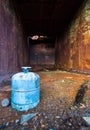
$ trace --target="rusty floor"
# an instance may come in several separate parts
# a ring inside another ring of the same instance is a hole
[[[82,116],[85,110],[85,109],[89,109],[90,97],[90,89],[89,85],[88,88],[83,94],[83,98],[81,104],[78,108],[73,106],[73,104],[76,98],[76,96],[80,89],[83,84],[90,80],[90,75],[80,74],[57,70],[58,71],[54,71],[44,70],[46,71],[36,72],[40,75],[41,79],[41,100],[39,105],[34,109],[30,110],[26,112],[19,112],[15,110],[12,109],[11,106],[6,107],[6,108],[1,106],[1,103],[0,106],[0,130],[3,129],[9,130],[13,129],[22,130],[32,130],[43,130],[41,129],[50,130],[67,130],[71,129],[70,130],[76,129],[79,130],[79,128],[82,130],[83,128],[81,127],[86,127],[84,122],[81,119],[81,115],[80,118],[78,118],[74,116],[76,115],[73,116],[74,110],[80,113],[80,111]],[[17,120],[20,120],[22,114],[32,113],[33,112],[38,112],[38,115],[34,118],[25,124],[23,125],[19,125],[21,124],[17,123]],[[0,88],[0,104],[3,98],[10,98],[11,94],[11,88],[8,84],[8,86],[4,86],[3,88]],[[72,117],[72,119],[72,121],[68,121],[70,122],[65,125],[62,122],[62,120],[64,120],[67,118],[65,114],[64,114],[67,109],[68,109],[69,113],[72,112],[70,116],[70,114],[67,116]],[[76,124],[78,125],[75,124],[76,118],[78,122],[82,122],[81,123],[80,125]],[[74,117],[75,117],[75,119],[73,119]],[[72,129],[69,128],[73,127],[72,128]],[[65,117],[62,116],[64,115]],[[70,124],[71,122],[71,126]]]

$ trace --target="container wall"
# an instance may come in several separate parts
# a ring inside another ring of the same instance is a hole
[[[22,66],[28,64],[28,56],[26,48],[27,48],[27,47],[24,41],[22,31],[23,33],[22,28],[20,22],[21,21],[18,21],[15,15],[14,9],[11,3],[10,2],[12,1],[6,0],[0,0],[0,74],[6,74],[11,72],[15,72],[19,70],[21,67]]]
[[[43,43],[45,42],[36,42],[38,43],[34,42],[32,43],[30,43],[30,64],[33,68],[37,70],[41,70],[45,68],[53,69],[52,68],[54,67],[55,63],[55,48],[54,43],[47,42]]]
[[[62,38],[57,38],[56,47],[56,66],[63,69],[77,71],[82,72],[86,72],[90,73],[90,0],[86,1],[88,2],[84,2],[78,13],[74,18],[68,30],[64,35]]]

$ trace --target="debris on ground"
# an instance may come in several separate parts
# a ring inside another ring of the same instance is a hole
[[[8,98],[4,98],[1,102],[2,107],[6,107],[10,105],[10,99]]]
[[[88,75],[65,72],[66,71],[61,71],[57,70],[59,71],[48,71],[38,72],[41,78],[41,83],[40,90],[41,88],[40,97],[40,102],[36,108],[25,111],[20,112],[13,109],[12,109],[10,105],[7,107],[2,107],[4,106],[0,105],[0,130],[90,130],[90,127],[84,119],[83,117],[90,117],[90,86],[85,92],[84,90],[83,96],[81,93],[81,99],[80,101],[80,96],[78,101],[79,105],[75,105],[74,102],[77,100],[75,100],[79,92],[83,92],[82,91],[81,87],[85,82],[90,80],[90,76]],[[11,88],[10,86],[6,86],[2,88],[0,88],[0,103],[3,99],[7,98],[10,99],[11,95]],[[31,117],[31,114],[35,114],[33,115]],[[81,91],[78,90],[80,90],[81,88]],[[7,90],[9,91],[4,91]]]
[[[20,124],[23,124],[31,119],[37,115],[39,113],[30,113],[32,114],[22,115],[21,119]]]
[[[90,117],[83,117],[83,118],[87,124],[89,127],[90,125]]]

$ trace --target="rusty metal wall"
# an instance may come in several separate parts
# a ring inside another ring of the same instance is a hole
[[[23,37],[22,30],[20,23],[21,22],[18,22],[14,12],[14,10],[9,0],[0,0],[0,74],[6,74],[10,72],[14,72],[19,70],[21,66],[22,66],[28,63],[28,60],[27,47],[25,44]]]
[[[70,28],[68,29],[66,34],[60,39],[59,37],[56,44],[56,66],[59,68],[61,68],[65,70],[65,69],[67,70],[71,70],[81,72],[90,73],[90,0],[88,0],[87,3],[85,2],[80,9],[77,15],[74,19],[72,23],[71,24]]]
[[[36,65],[38,69],[42,68],[50,68],[54,67],[55,63],[55,43],[45,42],[46,43],[39,41],[41,42],[37,41],[39,42],[34,42],[30,43],[30,65],[35,67],[36,69]]]
[[[57,39],[56,46],[52,48],[51,46],[50,48],[50,43],[45,43],[31,44],[30,46],[30,50],[28,50],[27,45],[24,41],[24,37],[22,33],[22,28],[20,23],[17,19],[15,14],[14,11],[13,7],[11,7],[10,0],[0,0],[0,74],[12,72],[17,71],[19,70],[21,66],[29,65],[29,60],[31,65],[49,65],[50,68],[55,62],[56,64],[56,68],[60,68],[68,70],[90,72],[90,14],[90,4],[89,0],[82,6],[77,16],[73,21],[71,25],[66,34],[62,37]],[[30,55],[30,60],[29,58]]]

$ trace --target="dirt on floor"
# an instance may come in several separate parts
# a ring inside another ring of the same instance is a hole
[[[90,75],[80,74],[57,70],[58,71],[50,71],[46,69],[45,71],[37,72],[40,76],[41,80],[41,84],[40,89],[41,90],[40,95],[40,102],[37,107],[31,110],[22,112],[17,111],[12,109],[11,105],[10,105],[7,107],[2,107],[1,102],[4,98],[11,98],[11,86],[9,85],[1,87],[0,88],[0,130],[4,130],[2,129],[9,130],[56,130],[90,130],[89,124],[87,124],[83,118],[84,117],[87,115],[89,118],[90,116]],[[21,116],[26,114],[30,114],[33,113],[38,113],[33,118],[27,121],[22,124],[20,124]]]

